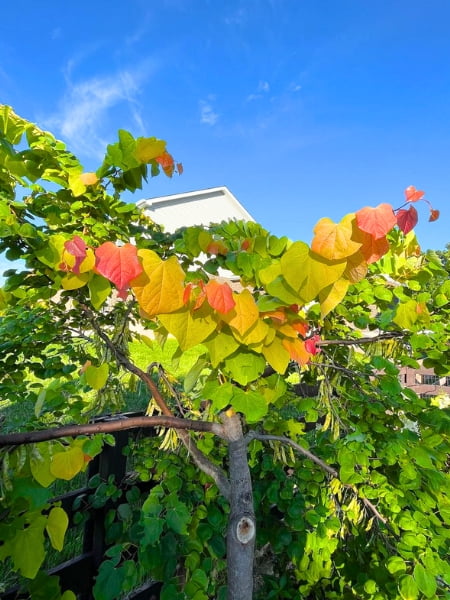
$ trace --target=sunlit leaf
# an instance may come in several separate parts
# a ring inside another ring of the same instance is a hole
[[[128,243],[119,247],[111,242],[106,242],[95,250],[95,254],[97,258],[96,270],[102,275],[115,284],[119,292],[119,297],[125,297],[131,280],[135,279],[143,270],[137,256],[137,250],[135,246]]]
[[[150,137],[146,138],[142,137],[136,140],[136,144],[134,152],[136,157],[139,162],[144,163],[148,163],[156,158],[165,152],[166,142],[158,139],[154,137]]]
[[[34,579],[45,557],[44,542],[44,531],[47,521],[46,517],[39,515],[24,528],[16,532],[14,537],[10,543],[10,549],[11,555],[15,568],[21,572],[23,576],[30,579]]]
[[[376,207],[366,207],[360,210],[356,214],[356,221],[359,228],[363,231],[372,235],[377,240],[387,235],[397,223],[397,220],[391,205],[386,203],[382,203]]]
[[[145,312],[149,316],[174,312],[181,308],[184,304],[184,294],[185,290],[184,285],[185,274],[180,265],[177,258],[173,256],[163,262],[153,251],[148,250],[140,252],[140,255],[143,259],[143,272],[135,279],[131,283],[133,291],[140,306]]]
[[[221,317],[223,320],[228,323],[231,328],[236,330],[243,337],[249,329],[255,324],[259,317],[259,310],[251,293],[246,288],[240,293],[233,293],[233,297],[235,304],[234,308]]]
[[[440,211],[436,209],[431,208],[430,211],[429,222],[433,222],[439,219],[440,213]]]
[[[267,361],[277,373],[284,374],[290,361],[290,355],[289,350],[285,348],[282,341],[279,337],[275,337],[269,344],[263,346],[262,353]]]
[[[84,186],[95,185],[99,180],[97,176],[94,172],[85,172],[79,175],[81,181]]]
[[[320,291],[319,298],[322,319],[330,312],[341,302],[347,292],[350,282],[350,281],[343,279],[339,279],[330,286]]]
[[[168,152],[164,152],[159,156],[155,157],[156,162],[161,165],[164,172],[168,177],[172,177],[174,170],[175,166],[173,157]]]
[[[418,190],[415,187],[411,185],[412,186],[408,186],[405,190],[405,195],[407,203],[408,202],[416,202],[420,200],[424,197],[425,193],[424,191]]]
[[[204,341],[217,327],[217,323],[211,314],[203,309],[191,313],[188,307],[184,308],[173,313],[159,315],[159,319],[165,329],[177,339],[182,350],[184,351]]]
[[[283,346],[288,352],[292,360],[296,361],[300,366],[308,364],[311,358],[311,354],[307,351],[304,340],[297,339],[291,339],[287,338],[282,341]]]
[[[209,305],[220,313],[225,314],[229,312],[235,306],[235,302],[232,291],[228,283],[220,283],[215,280],[210,280],[206,286],[206,295]]]
[[[347,257],[355,253],[360,248],[361,243],[352,239],[353,231],[354,214],[348,214],[338,223],[334,223],[330,218],[322,218],[316,225],[314,229],[315,235],[311,245],[311,250],[329,260],[339,260]]]

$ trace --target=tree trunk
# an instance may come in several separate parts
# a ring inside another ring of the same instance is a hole
[[[227,537],[228,600],[252,600],[253,594],[253,570],[256,530],[252,485],[247,456],[247,446],[244,440],[240,420],[236,414],[225,418],[223,422],[229,441],[230,510]]]

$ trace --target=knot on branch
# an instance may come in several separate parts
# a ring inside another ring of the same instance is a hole
[[[255,534],[255,524],[252,518],[246,517],[242,517],[239,521],[237,525],[236,532],[237,539],[243,544],[247,544],[254,538]]]

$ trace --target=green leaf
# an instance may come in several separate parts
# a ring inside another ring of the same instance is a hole
[[[395,575],[401,573],[406,573],[406,564],[404,560],[399,556],[392,556],[387,560],[386,565],[387,569],[391,574]]]
[[[181,534],[187,534],[187,526],[191,519],[191,515],[187,507],[183,503],[179,502],[172,507],[167,510],[166,516],[166,520],[167,526],[171,529],[176,533]]]
[[[102,389],[105,385],[107,381],[109,373],[109,367],[107,363],[104,363],[98,367],[91,365],[86,368],[85,375],[87,384],[91,387],[96,390]]]
[[[224,366],[224,370],[230,374],[232,378],[240,384],[245,385],[257,379],[264,371],[266,363],[263,357],[252,352],[248,352],[242,351],[233,355],[225,360]]]
[[[24,529],[17,531],[15,537],[10,543],[10,552],[15,568],[21,572],[24,577],[34,579],[45,558],[44,541],[44,529],[48,520],[44,516],[39,515]]]
[[[238,388],[234,388],[231,404],[236,411],[244,414],[248,423],[254,423],[259,421],[268,413],[268,404],[264,397],[256,391],[245,391]]]
[[[126,574],[123,568],[116,567],[116,562],[108,559],[101,564],[95,583],[93,590],[95,600],[113,600],[121,595],[124,579]]]
[[[401,579],[399,583],[399,591],[401,596],[403,600],[417,600],[419,596],[419,592],[418,587],[415,581],[411,575],[404,575]]]
[[[42,443],[36,444],[32,451],[30,462],[30,467],[32,475],[37,482],[44,487],[48,487],[55,479],[55,477],[51,472],[52,444],[43,441]]]
[[[421,564],[415,564],[413,576],[418,588],[427,598],[431,598],[435,595],[437,588],[436,580],[434,576],[427,571]]]
[[[66,513],[61,507],[54,507],[49,513],[46,526],[46,530],[49,536],[52,545],[57,551],[62,551],[64,544],[64,540],[69,521]]]
[[[161,518],[157,517],[144,517],[143,522],[144,528],[144,532],[142,542],[145,545],[152,545],[156,543],[159,539],[163,530],[165,521]]]
[[[109,296],[111,292],[111,286],[109,281],[105,277],[95,274],[94,274],[88,282],[88,286],[90,294],[90,299],[93,306],[96,310],[99,310]]]

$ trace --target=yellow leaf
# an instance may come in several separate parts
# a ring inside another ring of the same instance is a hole
[[[71,480],[85,467],[84,453],[81,448],[74,446],[63,452],[59,452],[53,455],[50,470],[55,477],[66,480]]]
[[[133,280],[132,279],[131,285],[140,306],[145,313],[149,317],[161,314],[171,313],[176,311],[183,307],[184,282],[185,274],[180,265],[176,257],[170,257],[167,261],[162,261],[156,254],[148,250],[145,254],[141,251],[139,254],[142,258],[143,273]]]
[[[242,336],[238,332],[237,330],[233,330],[234,335],[237,340],[243,344],[250,345],[259,344],[263,342],[266,338],[269,332],[269,325],[260,319],[258,319],[254,325]]]
[[[95,254],[92,248],[88,248],[86,251],[86,256],[81,263],[79,267],[79,271],[80,273],[84,273],[90,271],[94,268],[96,260]]]
[[[354,213],[345,216],[339,223],[334,223],[330,218],[322,218],[316,225],[314,229],[315,235],[311,245],[311,250],[328,260],[340,260],[354,254],[360,248],[362,244],[352,239],[353,229],[354,223],[356,219]]]
[[[319,299],[321,310],[321,316],[324,317],[339,304],[344,297],[348,289],[350,282],[344,279],[338,279],[335,283],[324,289],[319,293]]]
[[[78,289],[84,286],[88,283],[90,277],[90,273],[85,273],[78,275],[74,273],[67,273],[61,281],[61,286],[66,290],[73,290]]]
[[[159,315],[159,319],[165,329],[177,339],[182,350],[184,351],[204,341],[217,327],[217,323],[208,309],[202,308],[191,313],[189,307],[184,307],[182,310],[168,314],[163,314]]]
[[[34,479],[43,487],[48,487],[55,480],[55,476],[51,472],[50,468],[51,464],[51,445],[47,442],[37,444],[33,449],[30,461],[30,468]]]
[[[148,138],[138,138],[136,141],[136,148],[134,153],[136,158],[142,163],[148,163],[165,152],[166,146],[166,142],[153,137]]]
[[[236,303],[234,308],[226,314],[221,316],[222,320],[229,324],[232,329],[237,331],[240,336],[244,336],[257,321],[259,317],[259,311],[254,299],[250,292],[246,288],[240,293],[233,293],[233,297]]]
[[[58,551],[62,551],[64,544],[64,539],[69,521],[66,513],[61,507],[53,507],[48,516],[46,527],[52,546]]]
[[[275,337],[271,343],[266,345],[262,349],[262,353],[265,358],[270,365],[274,368],[276,372],[282,374],[285,372],[290,360],[290,356],[289,353],[283,345],[282,341],[279,337]]]
[[[367,263],[361,251],[359,251],[347,258],[347,265],[345,270],[343,276],[347,279],[352,283],[356,283],[360,281],[365,277],[367,273],[368,267]]]
[[[109,373],[109,367],[107,363],[104,363],[98,367],[90,365],[85,370],[85,375],[87,384],[95,390],[99,390],[104,387],[107,381]]]

